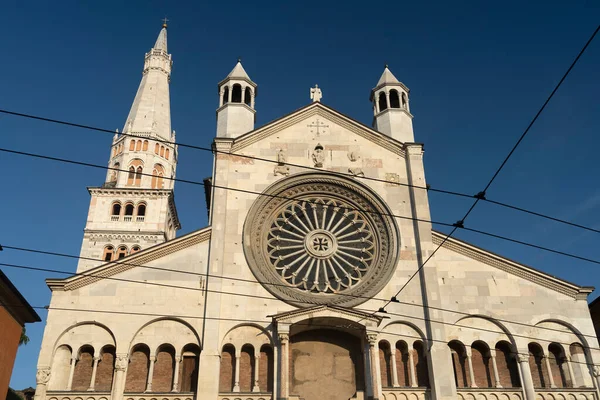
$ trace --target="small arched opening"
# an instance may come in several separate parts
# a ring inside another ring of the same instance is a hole
[[[244,103],[249,106],[251,106],[252,93],[250,88],[248,87],[246,87],[244,93]]]
[[[227,87],[225,87],[223,93],[223,98],[222,102],[223,104],[227,104],[229,101],[229,88]]]
[[[566,357],[563,347],[557,343],[551,343],[548,347],[548,359],[550,366],[550,371],[549,371],[552,376],[554,384],[558,388],[572,387],[571,378],[568,373],[567,368],[565,361]]]
[[[114,202],[111,208],[111,214],[113,217],[116,216],[120,216],[121,210],[121,203],[119,202]]]
[[[415,367],[417,386],[422,387],[429,387],[429,375],[426,357],[425,347],[423,341],[415,341],[413,345]]]
[[[399,386],[404,387],[408,387],[412,386],[412,382],[415,378],[415,374],[414,370],[411,370],[413,362],[412,364],[409,360],[410,356],[408,345],[405,341],[401,340],[401,341],[396,342],[395,348],[396,348],[395,354],[398,382]]]
[[[102,258],[104,262],[109,262],[113,259],[114,253],[114,247],[111,245],[104,247],[103,258]]]
[[[134,254],[140,251],[141,250],[140,246],[134,245],[136,246],[133,246],[130,252],[130,254]]]
[[[392,89],[390,92],[390,108],[400,108],[400,98],[397,90]]]
[[[482,388],[488,388],[493,387],[492,380],[490,362],[490,351],[488,345],[482,341],[474,341],[471,346],[471,356],[473,368],[473,374],[476,386]]]
[[[408,108],[407,105],[408,105],[406,93],[402,93],[401,98],[402,104],[402,108],[406,109]]]
[[[135,140],[131,140],[130,142],[129,151],[134,151],[135,149],[135,145],[136,141]]]
[[[146,391],[149,365],[149,361],[150,351],[147,345],[143,344],[139,344],[133,347],[129,360],[129,364],[127,368],[127,372],[124,392],[135,392],[140,393]]]
[[[184,347],[182,353],[181,376],[179,380],[181,383],[180,392],[197,392],[197,382],[199,366],[199,361],[200,349],[198,345],[194,344],[189,344]]]
[[[93,367],[94,349],[92,346],[86,345],[80,348],[73,374],[71,390],[76,391],[86,391],[90,387]]]
[[[528,347],[529,355],[529,363],[531,371],[533,382],[535,388],[545,388],[550,387],[549,383],[548,374],[547,368],[544,361],[544,353],[542,348],[539,344],[535,343],[529,343]]]
[[[261,392],[273,392],[274,370],[274,359],[273,348],[269,345],[264,344],[260,349],[259,372],[259,387]]]
[[[517,354],[512,349],[512,345],[505,341],[501,341],[496,344],[495,348],[497,369],[498,369],[500,381],[500,385],[504,388],[517,387],[521,387],[517,359]]]
[[[139,166],[136,171],[135,180],[135,184],[136,186],[140,186],[141,184],[141,182],[143,170],[142,166]]]
[[[133,216],[134,210],[134,205],[131,203],[127,203],[125,206],[125,216]]]
[[[98,363],[97,370],[95,385],[95,390],[101,392],[107,392],[111,391],[112,387],[112,380],[114,368],[115,358],[115,347],[111,345],[106,345],[101,350],[100,359]]]
[[[251,344],[246,344],[242,347],[240,357],[240,364],[239,383],[241,392],[251,392],[253,388],[253,378],[255,375],[255,353],[254,348]]]
[[[382,387],[393,387],[392,374],[393,376],[391,365],[391,350],[390,345],[387,341],[383,340],[379,342],[379,352],[380,372]]]
[[[133,166],[132,165],[129,169],[127,184],[128,185],[132,185],[134,184],[135,176],[135,167]]]
[[[126,246],[120,246],[117,250],[116,258],[119,260],[127,256],[128,251]]]
[[[241,103],[242,101],[242,88],[240,84],[234,84],[232,88],[232,100],[231,98],[232,103]]]
[[[455,382],[457,388],[462,388],[469,387],[469,378],[467,370],[466,354],[466,350],[464,346],[461,342],[457,340],[452,340],[448,345],[451,350],[452,360],[454,372]]]
[[[378,97],[379,109],[380,112],[386,110],[388,107],[387,103],[386,94],[383,92],[381,92]]]
[[[222,349],[220,364],[220,374],[219,391],[225,393],[232,392],[234,384],[235,372],[235,350],[234,346],[230,344],[225,344]]]
[[[152,382],[152,391],[163,393],[173,391],[174,372],[175,364],[175,348],[170,344],[163,344],[158,349],[156,355],[156,360],[154,366],[154,370],[158,372],[154,374]]]

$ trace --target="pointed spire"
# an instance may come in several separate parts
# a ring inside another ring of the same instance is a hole
[[[400,83],[397,79],[389,69],[387,64],[386,64],[383,72],[376,86],[379,86],[384,84],[395,83]]]
[[[233,69],[228,75],[226,78],[235,78],[251,80],[243,67],[241,63],[241,59],[239,57],[237,63]]]
[[[167,27],[166,23],[164,23],[162,28],[157,39],[153,48],[155,50],[161,50],[165,52],[166,54],[167,50]]]

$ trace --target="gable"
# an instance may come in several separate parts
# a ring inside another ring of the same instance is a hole
[[[154,261],[170,256],[204,242],[208,243],[211,236],[211,228],[207,227],[190,233],[181,237],[166,242],[149,248],[119,260],[110,262],[76,275],[63,279],[47,279],[46,281],[49,287],[52,291],[67,291],[81,288],[102,280],[131,270],[141,266],[146,266]],[[144,270],[151,271],[151,267]]]

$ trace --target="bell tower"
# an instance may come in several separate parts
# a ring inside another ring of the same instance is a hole
[[[217,137],[228,138],[235,138],[254,129],[255,119],[256,112],[254,108],[257,91],[257,86],[249,77],[242,65],[239,59],[234,68],[225,79],[218,84],[219,98],[219,107],[217,110]]]
[[[403,83],[399,82],[386,65],[384,71],[379,80],[376,86],[371,92],[370,99],[373,104],[374,115],[373,124],[373,128],[401,142],[414,142],[414,135],[412,123],[413,116],[410,112],[409,101],[409,90]]]
[[[175,132],[171,130],[169,86],[172,62],[171,55],[167,53],[167,25],[164,23],[154,46],[145,56],[142,78],[122,132],[116,132],[112,141],[105,183],[100,187],[88,187],[91,199],[80,256],[77,272],[82,272],[106,262],[118,259],[173,238],[180,226],[174,201],[174,181],[177,165],[178,149],[175,143]]]

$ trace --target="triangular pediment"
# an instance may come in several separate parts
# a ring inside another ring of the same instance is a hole
[[[203,242],[209,240],[211,236],[211,227],[206,227],[175,239],[156,245],[124,258],[106,263],[82,273],[75,274],[70,277],[63,279],[47,279],[46,283],[52,291],[59,290],[74,290],[114,276],[137,267],[148,268],[147,264],[153,261]]]
[[[243,135],[234,140],[231,149],[232,152],[237,152],[255,143],[266,139],[270,136],[275,134],[304,120],[317,116],[321,117],[329,123],[337,125],[379,146],[403,157],[405,157],[404,144],[365,125],[319,102],[312,103]]]
[[[318,318],[334,318],[346,320],[369,328],[377,327],[382,322],[383,318],[374,314],[337,306],[325,305],[303,308],[281,313],[271,316],[274,322],[278,324],[292,325],[307,320],[312,320]]]
[[[481,262],[505,272],[549,289],[576,299],[585,299],[595,289],[592,287],[583,287],[561,279],[531,267],[514,261],[473,245],[464,241],[450,237],[447,239],[445,234],[437,231],[432,231],[433,244],[464,256],[476,261]]]

